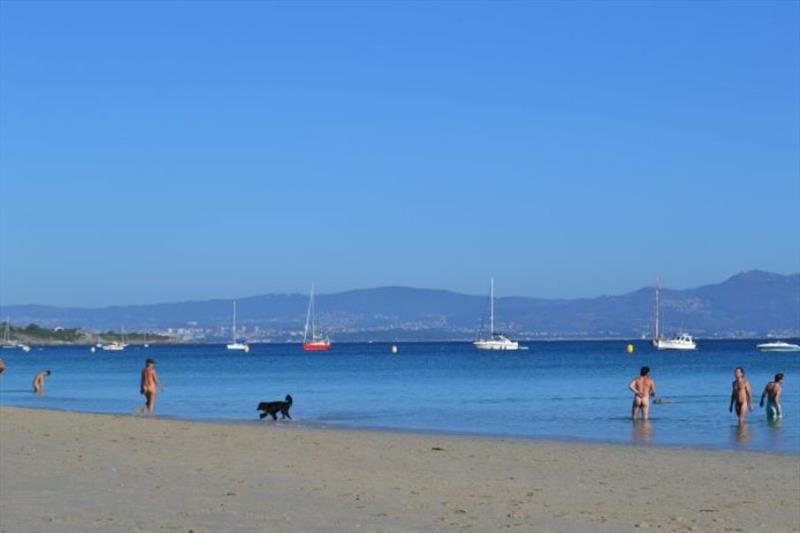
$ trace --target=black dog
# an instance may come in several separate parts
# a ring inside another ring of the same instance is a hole
[[[286,394],[285,401],[262,402],[258,404],[257,411],[264,411],[259,415],[261,420],[262,419],[269,415],[272,416],[273,420],[277,420],[277,413],[281,413],[281,419],[290,418],[289,411],[293,401],[291,395]]]

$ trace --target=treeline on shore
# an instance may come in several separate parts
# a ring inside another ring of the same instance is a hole
[[[102,332],[87,332],[79,328],[45,328],[33,323],[23,327],[16,327],[9,323],[3,322],[0,329],[3,333],[2,342],[7,342],[31,344],[88,344],[126,341],[126,343],[166,343],[177,342],[173,337],[158,334],[139,332],[123,333],[110,331]]]

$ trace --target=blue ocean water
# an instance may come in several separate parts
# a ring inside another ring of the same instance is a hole
[[[90,352],[87,347],[35,347],[31,353],[5,349],[2,355],[8,368],[0,378],[0,404],[8,405],[130,415],[143,401],[138,392],[140,371],[145,358],[154,357],[165,391],[157,398],[156,415],[192,419],[257,421],[256,403],[263,400],[276,400],[291,392],[295,402],[291,412],[295,422],[357,428],[374,428],[656,445],[756,450],[800,455],[800,353],[758,353],[754,341],[701,341],[694,353],[657,352],[644,342],[635,342],[635,354],[627,355],[624,341],[569,342],[531,342],[527,351],[496,353],[474,351],[470,343],[400,343],[398,355],[390,354],[390,344],[336,344],[330,353],[304,353],[298,345],[272,344],[254,345],[250,354],[230,352],[220,345],[130,347],[123,352]],[[652,407],[650,424],[634,423],[628,418],[632,396],[626,386],[644,364],[651,367],[659,396],[669,402]],[[754,389],[756,408],[744,429],[738,428],[735,416],[727,411],[730,388],[735,366],[743,366]],[[778,424],[768,424],[763,410],[756,407],[762,389],[777,371],[785,374],[783,402],[785,416]],[[30,390],[34,373],[51,368],[44,397],[36,397]]]

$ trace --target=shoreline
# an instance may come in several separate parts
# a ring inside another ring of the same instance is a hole
[[[614,342],[641,343],[650,344],[651,338],[609,337],[551,337],[547,338],[518,338],[517,342],[534,343]],[[344,340],[336,341],[334,345],[367,345],[371,344],[382,345],[439,344],[472,344],[475,339],[424,339],[420,340]],[[800,336],[787,336],[723,337],[693,337],[697,341],[728,342],[726,341],[767,341],[784,340],[789,341],[800,340]],[[223,346],[230,341],[221,339],[216,341],[183,341],[179,340],[159,341],[148,340],[149,347],[168,346]],[[82,347],[91,348],[97,344],[93,342],[41,342],[40,341],[11,339],[15,342],[23,342],[32,347]],[[302,346],[302,341],[256,340],[258,341],[248,341],[248,345]],[[143,347],[143,341],[128,342],[128,348]]]
[[[274,425],[236,424],[0,407],[1,532],[42,531],[224,531],[259,530],[282,531],[640,531],[649,530],[672,531],[800,531],[800,519],[795,490],[800,484],[800,461],[797,456],[605,444],[561,443],[480,437],[410,434]]]
[[[250,427],[272,427],[288,430],[298,430],[369,433],[462,439],[484,439],[488,441],[508,441],[525,443],[555,445],[561,444],[570,445],[603,446],[684,451],[701,451],[740,454],[751,454],[773,456],[800,457],[800,451],[787,451],[740,449],[722,447],[630,442],[618,442],[599,439],[585,439],[578,437],[564,437],[530,436],[511,434],[478,433],[428,429],[399,428],[379,426],[332,425],[324,422],[286,421],[277,421],[253,419],[191,418],[156,414],[152,419],[179,422]],[[127,417],[147,419],[130,413],[117,413],[63,409],[52,407],[36,407],[8,405],[0,403],[0,413],[4,409],[15,410],[83,414],[102,417],[123,418]]]

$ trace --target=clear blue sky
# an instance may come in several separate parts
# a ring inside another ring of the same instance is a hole
[[[394,284],[483,293],[494,274],[499,295],[590,296],[635,290],[660,275],[668,287],[687,287],[719,280],[751,267],[786,273],[800,271],[800,9],[797,2],[521,3],[316,3],[3,2],[0,16],[0,302],[94,305],[242,296],[275,291],[306,291],[313,279],[321,292]]]

